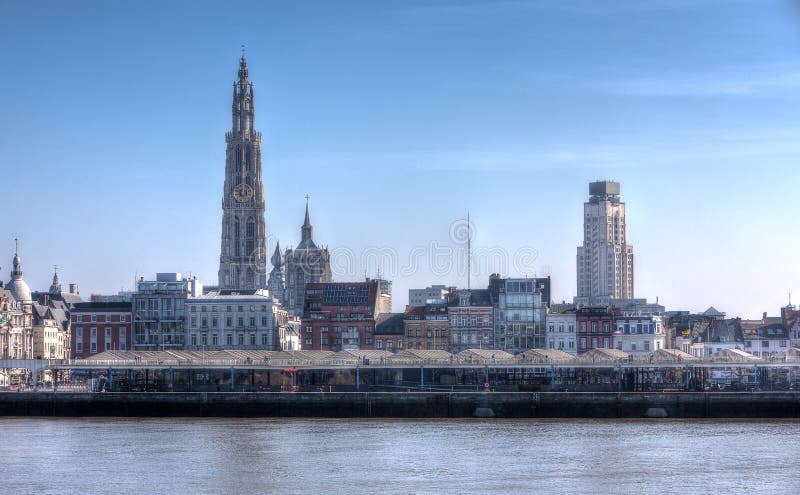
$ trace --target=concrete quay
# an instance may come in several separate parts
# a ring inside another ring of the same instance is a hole
[[[665,393],[557,392],[530,393],[514,392],[352,392],[248,393],[244,392],[132,393],[0,392],[0,416],[45,416],[60,417],[96,416],[149,417],[305,417],[328,418],[459,418],[482,417],[509,418],[800,418],[800,392],[669,392]]]

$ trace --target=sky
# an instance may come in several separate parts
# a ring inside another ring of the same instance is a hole
[[[472,254],[472,288],[486,286],[489,274],[552,276],[554,301],[571,300],[576,290],[575,248],[582,242],[582,210],[591,180],[618,180],[627,206],[628,242],[635,247],[635,296],[657,299],[670,310],[702,311],[711,305],[733,316],[777,315],[792,291],[800,299],[798,219],[800,197],[800,7],[796,2],[763,0],[685,1],[277,1],[68,2],[0,0],[0,179],[3,183],[4,216],[0,233],[0,278],[8,280],[17,236],[26,280],[33,290],[47,290],[56,263],[62,283],[78,282],[82,295],[132,290],[135,277],[176,270],[216,285],[219,256],[226,129],[230,127],[231,89],[243,43],[256,93],[256,126],[261,132],[269,250],[298,244],[307,193],[317,242],[331,249],[335,281],[347,281],[380,274],[394,282],[394,311],[403,310],[409,288],[467,285],[464,226],[469,211]]]

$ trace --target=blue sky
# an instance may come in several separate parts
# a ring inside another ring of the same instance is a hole
[[[316,240],[334,250],[336,279],[350,281],[381,270],[394,280],[396,311],[405,304],[407,289],[435,283],[464,286],[465,271],[440,259],[463,260],[462,246],[451,239],[452,227],[470,211],[477,259],[472,286],[485,285],[489,273],[552,275],[555,299],[570,299],[575,293],[575,248],[581,241],[582,206],[590,180],[618,179],[628,208],[628,241],[634,245],[636,296],[658,299],[670,309],[702,310],[711,305],[732,315],[776,314],[791,290],[800,298],[797,221],[800,202],[800,7],[788,1],[597,1],[237,2],[235,9],[225,2],[0,2],[0,46],[4,75],[0,80],[0,162],[5,208],[0,247],[1,278],[8,280],[15,235],[20,237],[26,279],[34,289],[46,289],[56,263],[63,282],[78,282],[84,295],[131,289],[135,273],[150,276],[158,271],[191,272],[209,284],[217,281],[225,132],[230,124],[230,94],[242,42],[256,88],[256,126],[262,132],[269,246],[299,243],[305,195],[309,193]]]

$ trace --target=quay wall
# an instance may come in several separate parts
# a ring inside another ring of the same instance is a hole
[[[478,416],[504,418],[631,418],[654,417],[685,418],[800,418],[800,392],[743,392],[733,393],[711,392],[627,393],[588,393],[568,392],[532,393],[396,392],[250,393],[237,392],[139,393],[0,392],[0,416],[66,416],[191,417],[304,417],[337,418],[462,418]]]

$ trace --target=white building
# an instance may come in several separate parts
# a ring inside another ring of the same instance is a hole
[[[630,354],[647,354],[656,350],[665,349],[665,333],[661,317],[653,314],[652,316],[623,316],[615,318],[616,331],[614,340],[618,349]]]
[[[286,333],[288,315],[281,305],[273,300],[266,290],[226,290],[208,293],[198,297],[188,298],[185,303],[187,319],[186,349],[216,348],[237,349],[261,349],[274,350],[282,347],[281,336],[285,342],[287,334],[291,337],[292,332]]]
[[[547,349],[557,349],[573,355],[577,353],[576,338],[576,314],[574,313],[551,313],[546,316],[547,329],[546,334]]]
[[[428,300],[446,300],[449,293],[449,291],[447,287],[443,285],[433,285],[423,289],[409,289],[409,306],[425,306]]]
[[[625,203],[620,201],[620,186],[618,182],[602,181],[589,183],[590,198],[584,205],[584,219],[583,244],[577,248],[577,296],[574,302],[586,305],[604,304],[609,298],[620,299],[630,299],[634,297],[633,246],[627,245]]]

